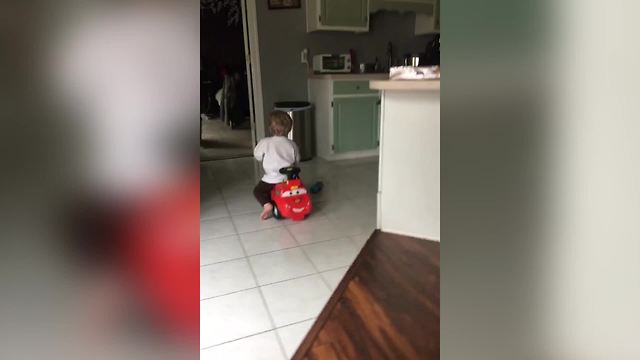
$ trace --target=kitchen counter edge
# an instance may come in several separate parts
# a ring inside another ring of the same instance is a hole
[[[316,79],[339,80],[388,80],[389,76],[387,73],[348,73],[346,74],[309,74],[308,77],[310,79]]]
[[[435,80],[370,80],[370,88],[380,90],[400,90],[423,91],[440,91],[440,80],[439,79]]]

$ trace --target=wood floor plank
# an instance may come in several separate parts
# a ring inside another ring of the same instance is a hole
[[[439,359],[439,329],[440,325],[439,316],[440,301],[439,296],[439,276],[440,269],[439,242],[430,241],[376,231],[368,241],[344,277],[292,359],[297,360],[320,359],[324,360],[395,359]]]

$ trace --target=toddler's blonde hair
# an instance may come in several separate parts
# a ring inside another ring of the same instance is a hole
[[[270,113],[270,128],[272,135],[277,136],[287,136],[291,130],[292,126],[292,120],[290,116],[285,112],[277,110]]]

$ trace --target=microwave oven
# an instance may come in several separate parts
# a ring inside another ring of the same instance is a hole
[[[347,73],[351,72],[351,54],[320,54],[313,56],[313,71],[317,73]]]

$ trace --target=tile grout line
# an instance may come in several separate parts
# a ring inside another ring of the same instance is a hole
[[[239,236],[243,234],[247,234],[284,227],[302,224],[293,222],[291,223],[284,223],[271,227],[248,231],[238,232],[236,227],[234,227],[236,233],[234,234],[222,235],[200,239],[200,241],[214,240],[215,239],[234,236],[234,235]],[[233,216],[239,216],[251,214],[259,214],[259,211],[250,213],[238,215],[230,215],[213,219],[201,219],[200,222],[214,221],[217,220],[228,219],[235,225],[233,221]],[[337,226],[336,222],[323,212],[325,211],[320,209],[320,214],[330,223],[335,226]],[[354,234],[341,236],[354,236],[359,235],[364,232]],[[321,219],[316,220],[311,221],[321,221]],[[302,245],[308,245],[307,243]]]
[[[272,227],[259,229],[250,231],[238,232],[234,222],[233,221],[232,216],[226,216],[228,217],[219,218],[214,220],[230,219],[229,220],[234,226],[234,228],[235,234],[230,234],[211,237],[200,239],[201,242],[204,241],[214,240],[222,238],[236,236],[238,237],[243,234],[247,234],[254,233],[266,230],[270,230],[280,228],[286,226],[284,225],[280,225]]]
[[[287,357],[283,342],[276,330],[277,329],[275,321],[267,303],[264,295],[252,265],[250,261],[243,243],[239,238],[240,245],[245,256],[245,258],[249,266],[249,268],[255,283],[264,307],[266,311],[273,330],[277,340],[281,353],[286,360]],[[235,223],[232,218],[231,221],[235,231],[239,236],[238,230]],[[226,199],[222,193],[223,198],[225,198],[225,202],[226,204]]]
[[[202,350],[225,344],[272,331],[274,331],[283,356],[287,358],[283,340],[277,330],[285,327],[315,319],[312,318],[277,327],[272,313],[267,303],[262,287],[297,279],[308,277],[315,275],[319,275],[324,284],[332,291],[330,286],[321,274],[325,272],[334,271],[343,268],[344,266],[328,269],[323,271],[319,271],[316,265],[311,259],[304,248],[311,245],[342,239],[349,240],[350,243],[360,247],[355,242],[354,237],[363,234],[369,230],[361,231],[357,233],[344,235],[324,240],[311,242],[306,244],[300,243],[290,230],[288,226],[293,224],[284,224],[262,229],[253,230],[240,233],[233,219],[234,216],[241,216],[255,213],[251,212],[233,214],[229,211],[228,194],[222,190],[226,187],[216,181],[220,178],[215,176],[215,169],[205,166],[207,172],[207,176],[211,177],[214,181],[215,188],[220,196],[229,216],[199,219],[202,221],[210,221],[228,218],[235,232],[235,234],[205,238],[200,241],[216,240],[221,238],[235,236],[241,247],[244,256],[238,258],[202,265],[201,268],[212,265],[243,259],[247,262],[255,283],[256,287],[245,289],[200,300],[201,302],[223,296],[233,294],[238,292],[258,289],[262,301],[272,326],[272,329],[252,334],[232,340],[206,347],[201,349]],[[250,259],[252,257],[295,248],[302,248],[303,255],[311,264],[316,273],[296,277],[271,283],[260,285]],[[241,234],[246,234],[276,229],[284,227],[286,232],[291,236],[297,245],[292,247],[253,254],[249,256],[242,240]],[[324,217],[331,225],[337,226],[338,222],[330,217],[323,209],[317,212]],[[356,196],[346,196],[346,201],[368,197],[360,194]],[[329,199],[324,199],[321,203],[334,202]],[[332,165],[337,165],[335,164],[326,163]]]
[[[264,332],[274,331],[281,353],[285,359],[287,358],[283,343],[276,329],[277,329],[275,322],[267,303],[263,293],[252,265],[250,261],[243,243],[242,242],[236,225],[231,216],[229,218],[238,238],[238,242],[239,242],[244,255],[244,258],[248,265],[262,302],[263,306],[266,311],[271,325],[271,329]],[[221,195],[224,200],[228,211],[228,206],[226,196],[221,191]]]
[[[263,331],[249,335],[241,337],[231,340],[201,348],[200,351],[205,350],[216,347],[222,345],[228,344],[233,342],[245,339],[255,336],[267,333],[271,331],[273,331],[287,327],[300,324],[301,323],[312,320],[316,319],[316,317],[311,317],[313,318],[310,318],[298,321],[272,329]],[[286,355],[285,353],[285,357],[286,359]]]
[[[253,233],[265,230],[273,229],[282,227],[286,227],[292,225],[297,225],[300,223],[293,223],[287,224],[283,223],[272,227],[264,228],[248,231],[238,232],[237,228],[234,227],[236,234],[224,235],[209,237],[199,240],[204,241],[210,240],[237,235]],[[225,216],[214,218],[208,218],[200,219],[200,222],[205,222],[226,219],[228,218],[233,224],[233,217],[250,215],[251,214],[259,214],[259,211],[254,211],[250,212],[238,214],[229,214]],[[319,210],[320,214],[329,222],[336,227],[338,225],[335,219],[333,219],[324,212],[324,210]],[[346,236],[354,236],[362,234],[357,232],[357,234],[345,235]],[[228,205],[224,199],[226,208],[228,212]],[[314,221],[321,221],[319,220],[311,220]]]
[[[305,250],[301,245],[301,250],[305,257],[311,264],[314,269],[316,274],[320,277],[321,281],[327,286],[330,292],[333,292],[331,288],[324,279],[324,278],[321,274],[321,273],[315,264],[308,255]],[[288,228],[285,227],[286,229],[289,233],[295,240],[295,236],[290,232]],[[297,243],[297,238],[296,241]]]
[[[302,275],[277,281],[259,285],[230,292],[200,299],[200,301],[204,301],[213,299],[221,297],[238,293],[244,291],[253,290],[262,287],[278,284],[292,280],[295,280],[308,277],[315,275],[320,275],[323,273],[337,270],[345,267],[349,267],[351,264],[345,265],[321,271],[317,271],[311,274]],[[246,258],[235,259],[238,260],[243,260]],[[246,261],[250,264],[248,265],[251,266],[250,261]]]
[[[352,240],[351,236],[356,236],[364,234],[366,232],[359,233],[355,235],[346,235],[338,237],[325,240],[322,240],[300,245],[300,244],[290,232],[286,229],[285,229],[299,245],[275,250],[271,250],[266,252],[243,256],[246,257],[251,257],[269,254],[277,252],[291,249],[296,248],[300,248],[316,244],[343,239],[347,239]],[[231,259],[200,265],[201,269],[203,267],[219,264],[236,260],[242,259],[244,257],[239,257],[237,258]],[[243,245],[239,235],[231,235],[229,236],[223,236],[226,237],[238,236],[241,247]],[[206,239],[209,240],[219,239],[218,238]],[[271,229],[263,229],[266,230],[273,230]]]

